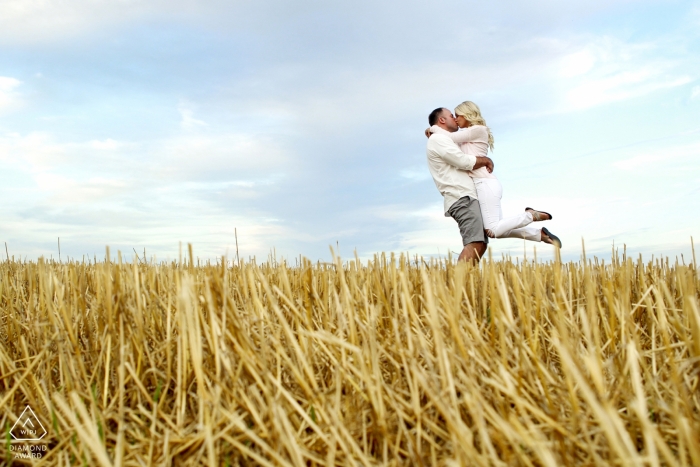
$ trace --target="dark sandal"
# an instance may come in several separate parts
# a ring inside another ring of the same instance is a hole
[[[526,206],[525,211],[533,211],[532,216],[533,214],[533,220],[536,221],[552,220],[553,216],[549,213],[548,212],[535,210],[534,208],[527,207]],[[545,214],[549,216],[549,219],[541,219],[540,213]]]
[[[552,240],[553,244],[556,246],[561,249],[562,247],[562,243],[560,239],[549,231],[549,230],[544,227],[543,226],[542,231],[543,233]]]

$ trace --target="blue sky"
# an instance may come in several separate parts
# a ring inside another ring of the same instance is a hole
[[[700,239],[700,1],[456,2],[191,1],[5,0],[0,6],[0,241],[7,242],[10,254],[29,258],[56,255],[59,236],[64,257],[103,256],[105,244],[130,256],[134,248],[162,259],[178,257],[178,242],[193,243],[196,256],[207,258],[235,254],[234,228],[238,233],[240,255],[264,258],[273,250],[279,257],[329,260],[329,245],[338,246],[343,257],[393,251],[422,255],[442,255],[462,248],[455,222],[441,213],[442,200],[427,172],[424,131],[429,111],[438,106],[453,108],[465,99],[478,103],[495,137],[495,172],[504,186],[504,215],[532,206],[555,214],[548,228],[562,238],[564,258],[578,259],[583,237],[588,253],[609,257],[613,243],[635,254],[691,257],[690,236]],[[492,241],[493,254],[523,255],[524,243],[517,240]],[[543,244],[528,244],[527,255],[550,258],[552,249]]]

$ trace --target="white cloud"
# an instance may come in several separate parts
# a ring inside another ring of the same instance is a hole
[[[110,197],[124,192],[130,189],[134,182],[123,179],[96,177],[91,177],[87,179],[69,177],[64,175],[48,172],[40,172],[33,175],[35,183],[38,189],[50,196],[45,200],[54,206],[66,206],[77,204],[93,204],[101,202]]]
[[[664,156],[660,154],[643,154],[625,160],[614,162],[613,166],[619,169],[628,171],[652,166],[653,167],[658,167],[658,162],[664,160]]]
[[[16,134],[0,135],[0,160],[5,178],[14,182],[0,185],[0,198],[14,200],[4,211],[3,233],[11,245],[20,246],[23,254],[40,255],[42,239],[60,236],[62,244],[75,255],[103,251],[106,244],[130,253],[132,246],[145,245],[160,258],[177,256],[177,241],[194,242],[197,254],[213,257],[235,253],[234,228],[237,228],[241,255],[246,258],[250,255],[265,256],[270,245],[280,245],[279,239],[299,239],[301,234],[273,217],[259,206],[249,215],[247,200],[274,187],[282,177],[278,172],[286,163],[271,146],[250,136],[230,135],[212,135],[208,137],[180,137],[144,145],[107,138],[82,142],[59,142],[48,133],[31,133],[26,135]]]
[[[46,173],[64,174],[82,172],[106,178],[119,174],[124,177],[145,180],[154,185],[187,182],[234,182],[249,181],[256,186],[274,184],[293,164],[293,153],[281,149],[276,142],[257,135],[230,133],[226,134],[214,133],[203,135],[184,134],[166,139],[137,143],[112,139],[66,142],[59,142],[51,134],[43,132],[33,132],[25,135],[10,133],[0,137],[0,160],[7,166],[33,174]]]
[[[680,170],[682,172],[686,164],[690,162],[692,166],[696,166],[695,162],[700,152],[700,142],[694,142],[687,144],[668,145],[652,151],[647,151],[629,158],[614,162],[612,164],[615,168],[626,171],[638,171],[644,169],[653,173],[658,173],[661,167],[673,168],[667,176],[667,180],[671,180],[671,174],[676,173]],[[677,137],[690,136],[699,131],[697,130],[680,133]]]
[[[82,142],[58,142],[50,134],[36,132],[25,135],[7,134],[0,138],[0,159],[6,174],[14,173],[13,179],[31,180],[33,195],[42,205],[60,209],[79,204],[94,204],[98,202],[123,204],[130,199],[157,204],[166,198],[207,199],[219,205],[225,200],[249,200],[268,192],[285,177],[284,170],[289,161],[274,145],[250,135],[238,135],[180,136],[170,139],[141,144],[107,139]],[[26,200],[17,205],[28,209]]]
[[[691,99],[695,99],[700,98],[700,86],[694,86],[691,91]]]
[[[430,109],[437,104],[453,106],[467,98],[487,105],[487,120],[495,113],[502,119],[528,119],[544,115],[576,112],[594,107],[647,95],[663,89],[681,86],[700,78],[700,69],[694,56],[683,52],[685,38],[664,37],[655,41],[633,42],[614,37],[587,34],[562,36],[535,36],[516,44],[495,42],[487,46],[489,58],[473,57],[467,54],[460,59],[436,55],[386,65],[379,63],[364,67],[336,64],[320,70],[316,67],[290,69],[285,63],[270,68],[266,75],[277,77],[265,90],[274,96],[280,89],[295,88],[295,94],[286,101],[302,122],[310,115],[309,126],[329,132],[346,132],[350,128],[376,123],[370,120],[384,118],[387,112],[402,115],[414,115],[418,108]],[[314,117],[324,112],[323,121]],[[343,109],[339,113],[327,109]]]
[[[14,78],[0,76],[0,91],[7,92],[12,90],[21,84],[21,81]]]
[[[679,86],[689,83],[700,74],[698,67],[690,65],[692,61],[680,56],[668,56],[663,52],[669,45],[654,42],[642,43],[628,43],[612,37],[601,37],[592,41],[582,49],[564,57],[561,61],[559,74],[568,79],[561,82],[560,87],[563,91],[563,105],[572,110],[578,110],[645,95],[660,89]]]
[[[189,109],[180,109],[179,111],[181,115],[181,126],[184,128],[189,129],[200,126],[207,126],[207,123],[201,120],[197,119],[193,117],[193,111]]]
[[[584,74],[590,70],[595,64],[597,59],[590,49],[585,49],[565,56],[561,60],[561,68],[560,73],[563,78],[568,78]]]
[[[207,123],[201,120],[194,118],[194,111],[192,108],[190,103],[183,101],[182,100],[178,106],[178,111],[181,116],[181,127],[185,129],[194,129],[192,128],[207,126]]]
[[[43,199],[47,205],[58,206],[77,203],[94,203],[128,188],[133,183],[124,181],[129,179],[127,173],[120,172],[117,168],[119,164],[110,163],[115,159],[95,157],[95,152],[112,151],[125,146],[111,139],[101,141],[95,140],[83,143],[58,143],[49,134],[35,132],[24,136],[17,134],[10,134],[0,137],[0,159],[3,163],[5,170],[30,179],[34,182],[35,195]]]
[[[650,69],[645,70],[625,71],[610,77],[589,81],[578,86],[567,93],[568,100],[574,109],[583,109],[616,101],[642,96],[661,89],[680,86],[693,80],[689,76],[669,77]]]
[[[130,22],[141,18],[163,14],[163,12],[177,12],[182,15],[187,15],[198,9],[197,4],[194,0],[66,0],[61,1],[45,0],[3,0],[0,4],[0,41],[23,42],[40,42],[73,37],[88,32],[99,30],[110,25]]]
[[[691,9],[691,10],[688,15],[688,18],[693,25],[696,26],[700,26],[700,6],[696,6]]]
[[[114,150],[124,145],[114,140],[109,138],[101,141],[99,140],[92,140],[89,144],[92,148],[100,150]]]
[[[575,21],[560,29],[562,15],[592,15],[590,2],[567,4],[517,1],[507,12],[499,7],[475,8],[468,35],[480,44],[471,48],[462,32],[431,46],[421,34],[439,16],[425,15],[423,5],[411,0],[397,13],[391,4],[378,5],[371,16],[352,2],[338,6],[311,1],[277,8],[281,2],[167,0],[7,0],[0,3],[0,42],[51,42],[50,49],[35,44],[17,49],[54,56],[39,68],[50,78],[31,81],[33,109],[16,122],[2,121],[19,134],[0,136],[0,159],[15,186],[26,182],[28,194],[0,189],[13,204],[17,236],[31,235],[37,225],[24,218],[35,209],[44,229],[90,227],[80,240],[103,245],[108,237],[167,243],[179,239],[221,245],[233,236],[234,224],[248,233],[247,249],[288,246],[297,253],[302,241],[324,251],[328,239],[338,235],[381,249],[393,248],[430,253],[460,246],[453,220],[444,217],[427,169],[421,165],[427,112],[436,105],[452,106],[467,98],[479,102],[490,124],[524,115],[566,113],[631,98],[698,79],[697,53],[674,53],[698,36],[670,30],[659,40],[634,44],[622,30],[619,39],[601,36],[593,21]],[[592,206],[577,202],[579,184],[594,193],[598,171],[588,181],[583,171],[558,193],[569,196],[563,204],[546,198],[532,205],[557,212],[553,232],[566,236],[566,247],[603,230],[593,215],[608,207],[609,197]],[[532,133],[521,141],[522,148],[537,147],[542,160],[595,150],[603,137],[567,146],[547,139],[577,117],[572,114],[542,129],[542,119],[509,123]],[[623,161],[604,161],[633,197],[650,191],[639,179],[644,167],[658,167],[669,153],[615,153]],[[199,11],[201,4],[227,25],[224,29],[204,28],[197,18],[173,22],[167,15]],[[375,211],[371,207],[402,198],[409,187],[412,204],[427,192],[434,206],[427,210],[395,205]],[[572,174],[542,167],[539,188]],[[16,103],[25,87],[6,80],[7,94]],[[149,115],[159,125],[134,124],[128,114]],[[609,2],[592,0],[595,11],[608,15]],[[363,212],[362,222],[346,222],[352,208]],[[629,216],[624,223],[634,229],[646,218]],[[159,97],[150,101],[135,98],[133,92]],[[610,126],[610,117],[594,121],[600,128]],[[196,96],[203,102],[178,101],[181,96]],[[325,18],[317,27],[304,27],[319,19],[310,10]],[[113,83],[106,98],[100,83]],[[31,131],[50,128],[57,136]],[[144,35],[131,43],[126,33]],[[695,125],[677,120],[677,129]],[[623,145],[632,130],[616,139]],[[367,234],[366,229],[381,229],[381,235]],[[626,122],[620,111],[614,123]],[[74,44],[59,43],[80,36]],[[653,30],[643,37],[660,37]]]
[[[0,160],[4,162],[7,166],[20,167],[36,172],[48,170],[55,165],[60,164],[65,154],[65,148],[55,143],[48,134],[40,132],[33,132],[23,136],[17,133],[8,134],[0,138]]]
[[[0,113],[14,107],[18,103],[19,97],[16,90],[23,82],[11,77],[0,76]]]
[[[276,142],[254,135],[230,133],[230,134],[196,135],[187,134],[163,141],[156,142],[148,149],[149,157],[140,163],[149,165],[152,169],[154,179],[161,180],[219,181],[223,179],[241,179],[267,177],[272,174],[280,174],[290,170],[294,154],[290,151],[283,151]]]

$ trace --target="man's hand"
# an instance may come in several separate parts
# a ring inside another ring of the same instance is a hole
[[[430,129],[431,128],[427,128],[424,133],[428,139],[429,137],[430,139],[430,137],[432,133]]]
[[[488,172],[491,173],[493,172],[494,164],[492,160],[488,157],[486,157],[476,156],[476,162],[472,170],[475,170],[482,167],[486,167]]]

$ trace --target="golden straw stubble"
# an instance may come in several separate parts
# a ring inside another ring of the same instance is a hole
[[[193,264],[191,252],[185,264],[135,262],[3,262],[0,266],[0,414],[5,432],[4,463],[27,463],[10,431],[28,404],[48,433],[31,446],[45,446],[31,465],[484,465],[700,465],[700,340],[699,279],[695,266],[614,256],[611,262],[543,263],[484,260],[480,266],[380,254],[370,261],[289,264],[275,261]]]

